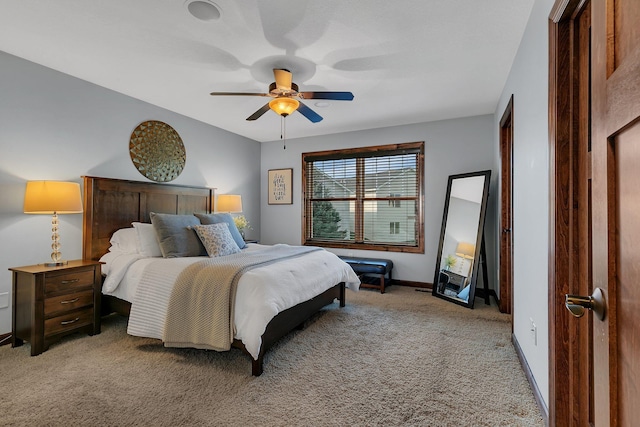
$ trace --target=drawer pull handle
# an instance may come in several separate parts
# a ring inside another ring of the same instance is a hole
[[[78,317],[74,318],[76,319],[65,321],[61,321],[61,325],[66,325],[74,323],[80,320],[80,318]]]
[[[69,304],[74,303],[78,301],[79,301],[80,298],[78,297],[76,298],[75,298],[71,300],[61,301],[60,304]]]
[[[76,278],[77,279],[66,280],[62,280],[61,283],[64,284],[68,284],[75,283],[80,281],[80,279]]]

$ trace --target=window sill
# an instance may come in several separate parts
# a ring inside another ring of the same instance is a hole
[[[386,244],[377,244],[355,243],[339,242],[319,241],[309,240],[303,243],[304,246],[316,246],[328,248],[357,249],[355,250],[370,250],[388,252],[419,253],[424,253],[424,247],[412,246],[405,246]]]

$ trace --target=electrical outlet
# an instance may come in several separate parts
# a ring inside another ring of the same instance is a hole
[[[4,293],[0,293],[0,309],[9,307],[9,293],[7,292],[2,292]]]
[[[535,323],[531,317],[530,319],[530,331],[531,337],[535,346],[537,346],[537,327]]]

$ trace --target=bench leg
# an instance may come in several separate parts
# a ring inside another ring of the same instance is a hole
[[[361,287],[366,288],[380,289],[380,293],[384,294],[385,290],[386,280],[391,280],[390,278],[385,280],[385,274],[373,273],[362,273],[364,274],[359,274],[358,276],[362,281],[362,278],[366,275],[380,278],[379,279],[379,284],[371,283],[362,283]]]

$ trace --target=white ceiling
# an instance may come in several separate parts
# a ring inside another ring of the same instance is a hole
[[[354,101],[330,101],[326,107],[317,107],[311,99],[304,102],[325,119],[315,125],[297,112],[286,119],[287,139],[493,113],[523,34],[534,0],[212,0],[222,13],[216,21],[201,21],[190,14],[187,6],[192,0],[0,0],[0,50],[258,141],[268,141],[280,139],[280,117],[270,111],[254,122],[244,120],[270,99],[261,97],[211,97],[210,91],[266,92],[273,79],[272,68],[288,68],[301,90],[353,91]]]

